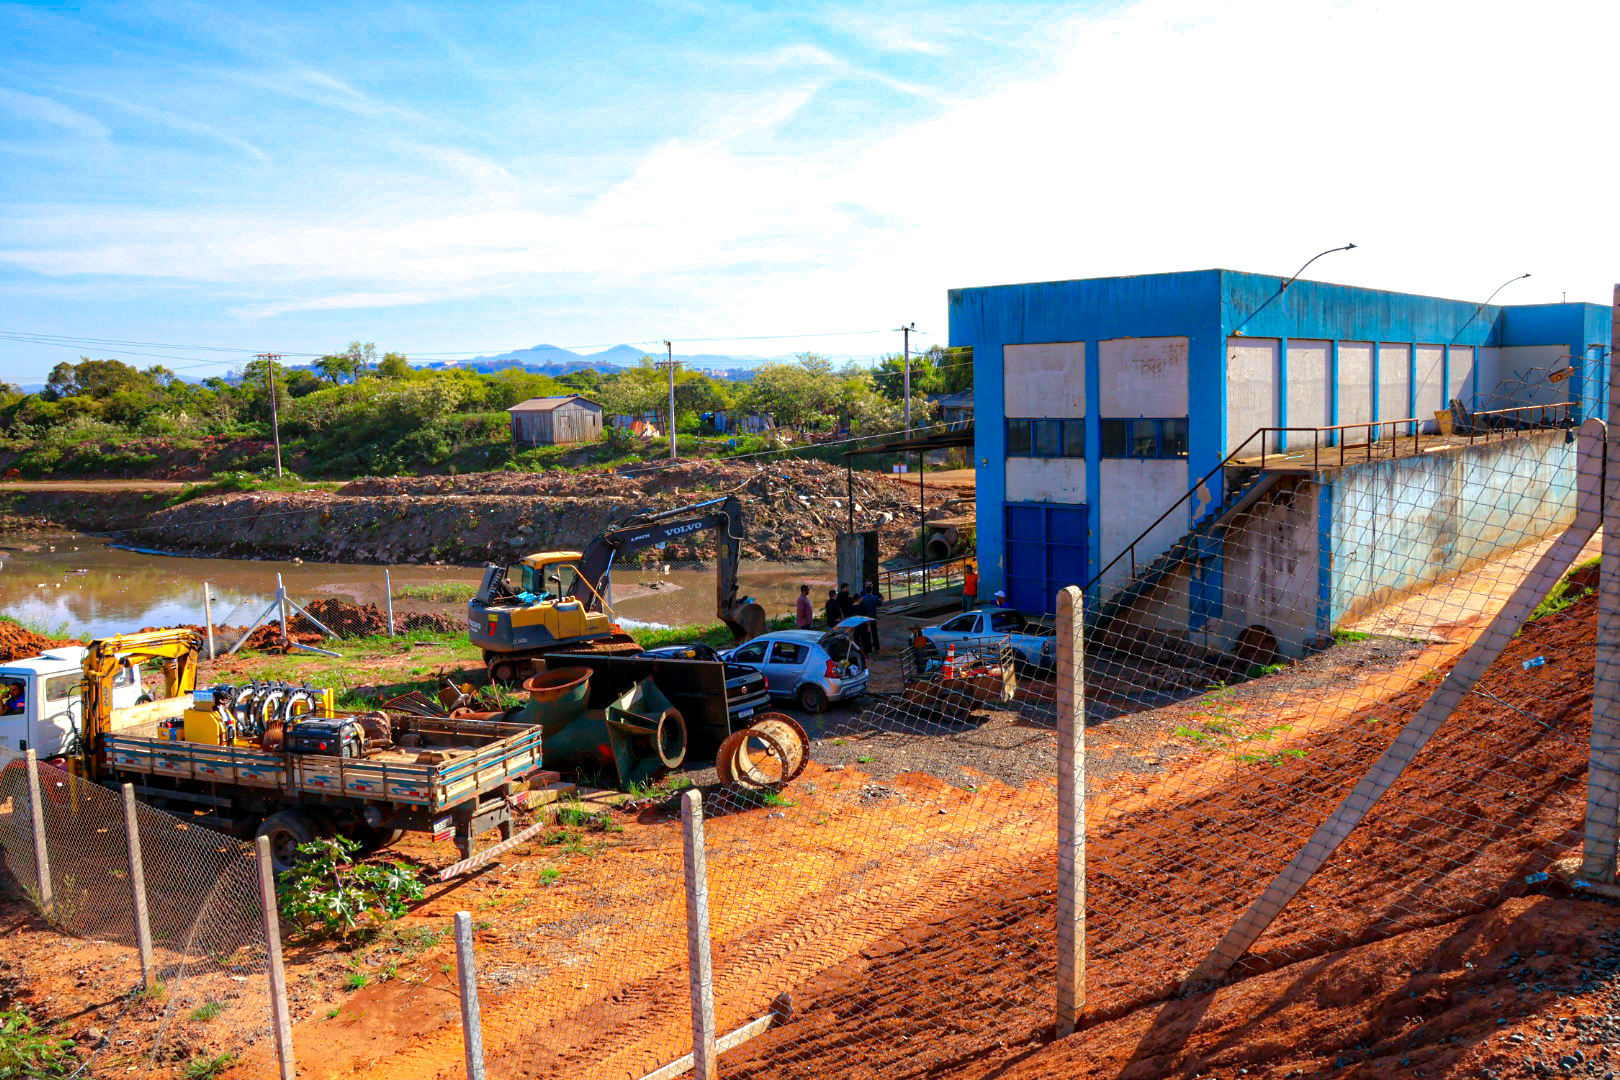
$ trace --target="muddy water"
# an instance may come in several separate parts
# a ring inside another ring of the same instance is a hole
[[[78,637],[99,636],[147,627],[203,622],[203,583],[209,588],[215,624],[246,625],[264,610],[274,595],[277,574],[282,574],[292,599],[304,602],[330,596],[381,605],[385,599],[382,566],[198,558],[145,553],[113,547],[105,538],[63,532],[0,538],[0,612],[45,631]],[[714,622],[714,571],[673,568],[615,574],[616,610],[624,619],[648,624],[679,625]],[[469,596],[482,576],[480,567],[404,566],[390,567],[397,611],[434,611],[460,615],[466,608],[448,593],[457,589]],[[799,583],[809,584],[822,599],[835,574],[830,566],[815,564],[787,566],[763,563],[743,568],[742,590],[764,604],[769,615],[790,614]],[[446,593],[444,600],[409,597],[414,586]]]

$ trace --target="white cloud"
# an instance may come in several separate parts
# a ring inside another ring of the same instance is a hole
[[[105,139],[109,133],[105,125],[95,118],[50,98],[14,90],[0,88],[0,109],[42,123],[55,127],[72,134],[94,139]]]
[[[1613,270],[1599,233],[1607,219],[1607,139],[1591,112],[1609,98],[1606,47],[1620,29],[1620,5],[1587,1],[1537,10],[1486,0],[1462,16],[1445,0],[1410,0],[1399,5],[1302,0],[1215,4],[1200,0],[1147,0],[1122,9],[1054,24],[1044,51],[999,84],[963,71],[960,101],[909,127],[836,131],[819,151],[779,153],[771,134],[785,123],[813,115],[818,93],[843,62],[822,50],[795,53],[806,69],[703,119],[700,135],[661,142],[613,184],[578,201],[557,198],[555,176],[530,176],[470,149],[430,146],[454,182],[390,177],[394,197],[311,189],[302,206],[271,212],[137,212],[38,207],[0,226],[0,260],[45,275],[123,275],[225,287],[265,298],[236,308],[246,318],[546,291],[551,282],[619,289],[625,308],[681,309],[686,329],[891,325],[902,316],[943,325],[944,289],[954,286],[1219,266],[1288,273],[1314,251],[1353,239],[1362,249],[1318,262],[1311,274],[1378,287],[1480,297],[1513,272],[1535,271],[1516,299],[1600,298]],[[337,80],[304,77],[305,86],[363,112],[388,109]]]

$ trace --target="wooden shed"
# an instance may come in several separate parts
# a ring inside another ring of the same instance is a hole
[[[560,396],[531,398],[508,408],[513,444],[528,446],[567,444],[597,441],[603,436],[603,406],[579,395]]]

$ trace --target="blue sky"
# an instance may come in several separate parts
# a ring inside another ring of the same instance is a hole
[[[1607,300],[1615,277],[1609,51],[1620,37],[1620,4],[1582,0],[1551,4],[1325,0],[1141,0],[1092,5],[930,4],[909,8],[824,4],[0,4],[0,330],[170,345],[75,348],[0,338],[0,378],[29,382],[80,351],[209,372],[260,350],[319,353],[358,337],[423,358],[549,343],[581,347],[673,337],[682,351],[870,353],[898,348],[898,333],[726,343],[711,338],[876,330],[911,320],[943,341],[948,287],[1214,266],[1288,274],[1313,252],[1353,239],[1361,247],[1311,268],[1321,279],[1481,299],[1506,277],[1531,271],[1502,301]]]

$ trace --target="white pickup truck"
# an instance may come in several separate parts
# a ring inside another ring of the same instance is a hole
[[[960,650],[971,649],[999,642],[1006,642],[1016,651],[1022,664],[1032,668],[1052,668],[1055,664],[1055,633],[1050,625],[1010,608],[986,608],[955,616],[939,625],[922,628],[921,633],[941,656],[952,643]]]
[[[42,760],[62,755],[78,732],[83,715],[82,694],[84,647],[65,646],[34,657],[16,660],[0,665],[0,749],[21,753],[32,748]],[[126,663],[113,680],[113,707],[122,708],[136,704],[142,692],[136,672]]]

